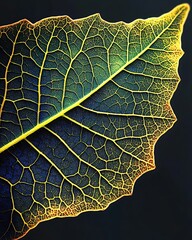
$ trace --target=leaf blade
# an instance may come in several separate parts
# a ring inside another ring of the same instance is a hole
[[[144,173],[155,168],[154,159],[154,146],[159,137],[173,126],[176,119],[170,105],[170,100],[178,84],[179,78],[177,71],[178,61],[182,54],[180,40],[183,25],[189,9],[188,5],[184,4],[179,6],[169,13],[159,18],[153,18],[145,20],[137,20],[128,25],[124,23],[111,24],[104,21],[97,15],[74,21],[66,17],[41,21],[33,26],[26,20],[15,25],[17,30],[27,23],[28,29],[20,30],[20,39],[17,44],[16,52],[12,58],[13,65],[20,60],[20,54],[25,58],[29,53],[23,46],[24,39],[31,50],[31,58],[37,60],[22,65],[22,74],[27,84],[23,95],[38,113],[33,124],[25,123],[30,115],[21,114],[17,123],[22,130],[27,129],[23,134],[1,147],[2,157],[0,172],[1,185],[6,189],[5,198],[11,200],[9,213],[12,219],[4,234],[10,238],[12,234],[16,237],[20,237],[40,222],[56,216],[75,216],[84,211],[105,209],[112,202],[125,195],[131,195],[135,181]],[[17,77],[9,68],[9,80],[14,82]],[[65,58],[63,65],[59,60],[61,56],[60,51],[61,47],[66,50],[63,53]],[[6,119],[2,118],[5,124],[1,126],[1,136],[5,135]],[[52,42],[56,31],[61,40],[60,44],[56,39]],[[94,25],[98,19],[100,26],[100,33]],[[62,31],[61,25],[66,27],[67,37]],[[4,28],[0,28],[0,36],[3,40]],[[103,40],[105,31],[108,33],[108,39]],[[32,101],[35,95],[30,95],[28,90],[35,94],[36,101]],[[18,106],[24,109],[22,100]],[[11,165],[13,175],[8,174]],[[31,37],[29,29],[36,38]],[[56,20],[58,29],[53,25]],[[36,81],[34,73],[31,69],[36,71]],[[61,64],[54,67],[57,61]],[[165,20],[169,17],[169,25]],[[50,115],[46,120],[46,114]],[[20,90],[16,87],[15,92]]]

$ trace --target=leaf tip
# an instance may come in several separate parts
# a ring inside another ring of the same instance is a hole
[[[186,9],[186,11],[190,11],[190,4],[186,3],[184,3],[179,6],[184,7],[182,8]]]
[[[184,3],[182,4],[181,4],[177,6],[172,10],[175,10],[176,12],[180,12],[179,11],[184,13],[184,15],[186,18],[190,10],[190,5],[188,3]]]

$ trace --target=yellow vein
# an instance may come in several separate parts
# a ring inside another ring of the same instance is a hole
[[[73,186],[80,190],[84,196],[86,196],[90,198],[90,196],[86,195],[80,187],[74,183],[69,180],[63,173],[56,164],[52,161],[41,151],[27,139],[24,140],[36,151],[42,156],[50,163],[52,167],[54,167],[63,178],[64,179],[68,182]],[[94,200],[100,205],[95,198]]]
[[[15,51],[16,42],[20,33],[20,31],[23,25],[21,23],[21,25],[16,35],[15,39],[13,43],[12,51],[7,65],[6,68],[5,72],[5,76],[4,81],[5,79],[5,85],[4,94],[2,102],[0,109],[0,120],[1,122],[1,117],[3,112],[3,108],[6,100],[6,97],[8,88],[7,84],[8,86],[8,79],[7,81],[8,75],[8,73],[9,67],[11,63],[11,61]]]
[[[147,94],[150,95],[148,94],[153,95],[158,95],[163,93],[163,91],[159,92],[152,92],[148,90],[133,90],[127,87],[127,88],[119,84],[115,81],[113,79],[111,80],[118,88],[131,93],[138,93],[136,94],[141,93],[142,94],[143,93]]]
[[[107,179],[101,174],[100,170],[95,167],[93,166],[95,165],[92,165],[84,160],[85,159],[80,158],[80,156],[70,147],[69,146],[61,137],[50,129],[46,127],[44,127],[44,128],[60,140],[69,151],[81,162],[82,162],[88,166],[96,171],[100,176],[100,178],[102,178],[106,180],[109,184],[110,185],[113,187],[111,183],[110,183],[108,179]],[[106,171],[108,170],[107,168]],[[101,185],[100,183],[99,185]]]
[[[154,167],[154,165],[147,162],[139,158],[131,153],[124,150],[124,149],[115,141],[119,139],[113,139],[100,133],[93,130],[89,127],[88,127],[83,124],[78,122],[72,118],[67,116],[68,115],[64,115],[64,118],[66,118],[72,122],[85,129],[94,134],[106,139],[107,140],[113,142],[122,152],[127,154],[140,162],[145,162],[143,163],[150,165],[148,166]]]
[[[149,75],[141,72],[134,72],[126,69],[122,70],[124,71],[131,75],[136,75],[150,78],[154,79],[155,77],[155,79],[166,80],[175,80],[175,81],[178,79],[174,78],[169,77],[171,78],[166,77],[168,78],[162,77]]]
[[[54,24],[54,28],[52,32],[51,31],[51,35],[47,44],[46,50],[44,56],[41,66],[38,80],[38,102],[37,117],[37,124],[39,124],[40,118],[41,101],[41,84],[42,76],[44,68],[48,53],[49,47],[53,37],[55,30],[55,29],[56,28]]]
[[[132,113],[134,114],[129,113],[131,114],[125,113],[121,113],[105,112],[99,111],[92,109],[89,108],[82,105],[79,105],[80,108],[84,109],[89,112],[93,112],[93,113],[101,115],[116,116],[120,116],[130,118],[128,117],[133,117],[144,118],[142,119],[147,118],[153,119],[168,120],[175,121],[175,118],[170,118],[161,116],[145,115],[136,114]]]
[[[82,39],[82,43],[80,49],[71,61],[68,67],[66,74],[64,78],[63,93],[62,99],[61,102],[63,107],[64,107],[64,103],[66,92],[67,78],[72,67],[73,62],[74,62],[82,51],[86,40],[88,35],[89,34],[91,29],[93,25],[97,19],[98,18],[94,19],[93,20],[88,29],[83,40]],[[70,50],[70,47],[69,48]]]

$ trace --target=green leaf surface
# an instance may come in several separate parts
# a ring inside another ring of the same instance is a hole
[[[75,216],[82,212],[106,209],[110,203],[123,196],[132,194],[135,181],[143,174],[155,168],[154,157],[154,147],[159,137],[172,127],[176,119],[170,104],[171,97],[176,89],[179,81],[178,70],[178,62],[183,53],[181,49],[181,37],[183,26],[190,7],[186,4],[182,4],[158,18],[140,19],[128,24],[123,22],[113,23],[106,22],[97,14],[77,20],[73,20],[67,16],[46,18],[32,25],[27,19],[0,28],[0,162],[0,239],[19,239],[40,222],[56,217]]]

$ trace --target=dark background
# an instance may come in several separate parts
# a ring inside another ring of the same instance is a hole
[[[179,72],[182,80],[171,102],[178,120],[174,127],[161,137],[155,147],[156,170],[148,173],[141,177],[136,183],[133,196],[131,197],[124,197],[111,205],[106,211],[84,213],[75,218],[70,218],[56,219],[39,224],[35,229],[30,231],[23,239],[26,240],[50,240],[54,239],[59,240],[63,240],[67,239],[74,240],[97,240],[124,240],[178,240],[176,239],[188,240],[192,240],[192,159],[191,155],[192,149],[192,70],[192,53],[191,49],[192,41],[192,14],[191,12],[185,26],[182,41],[182,46],[185,54],[180,61]],[[0,25],[4,25],[10,23],[26,18],[33,23],[45,17],[61,15],[68,15],[72,18],[78,18],[85,17],[93,13],[100,12],[103,19],[113,22],[122,20],[129,23],[137,18],[146,18],[154,16],[158,16],[170,10],[177,5],[184,2],[177,0],[166,1],[160,0],[130,0],[107,0],[87,1],[73,0],[6,0],[1,2],[0,6],[1,10],[0,21]]]

